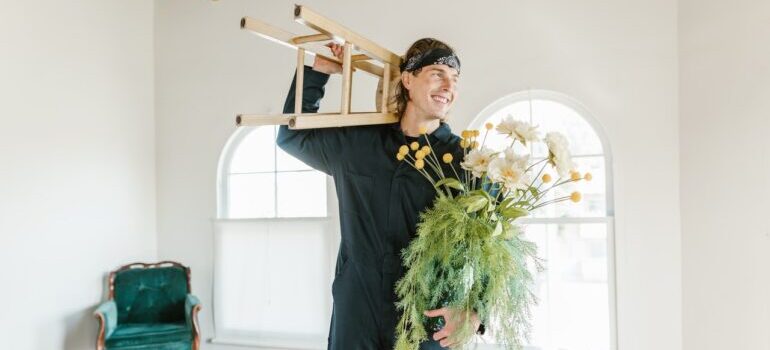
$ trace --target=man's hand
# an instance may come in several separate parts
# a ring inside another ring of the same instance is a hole
[[[450,343],[449,337],[458,329],[465,318],[463,318],[467,314],[447,307],[438,309],[425,311],[424,314],[429,317],[436,317],[443,316],[445,321],[445,326],[433,335],[433,339],[440,342],[438,343],[443,347],[452,347],[459,344],[454,343]],[[470,315],[473,328],[475,330],[479,329],[480,321],[476,312],[471,312]]]
[[[317,55],[316,54],[313,65],[313,70],[327,74],[332,74],[341,73],[343,67],[338,63],[331,61]],[[325,46],[329,47],[333,55],[341,60],[343,57],[344,51],[344,47],[336,43],[332,42],[325,45]]]

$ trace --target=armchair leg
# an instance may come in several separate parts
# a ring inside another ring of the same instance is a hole
[[[106,321],[103,315],[99,313],[96,313],[95,316],[99,321],[99,329],[96,341],[96,349],[99,350],[104,350],[105,348],[105,337],[106,325]]]
[[[193,329],[193,337],[192,350],[200,350],[200,332],[198,318],[198,314],[201,308],[200,304],[193,306],[191,315],[192,319]],[[102,350],[101,348],[97,350]]]

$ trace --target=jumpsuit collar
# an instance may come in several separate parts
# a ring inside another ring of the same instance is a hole
[[[452,132],[450,126],[446,123],[442,121],[439,126],[436,130],[429,134],[429,138],[432,140],[436,140],[440,141],[444,143],[450,143],[452,136]],[[391,128],[396,131],[403,133],[400,127],[400,121],[395,123],[391,124]]]

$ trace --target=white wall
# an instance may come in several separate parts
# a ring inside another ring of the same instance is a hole
[[[502,96],[531,87],[563,92],[583,102],[605,128],[614,157],[619,345],[622,350],[681,349],[681,247],[679,231],[679,142],[677,92],[677,2],[661,0],[647,1],[504,1],[444,2],[438,7],[434,2],[394,1],[383,9],[380,2],[307,0],[303,3],[394,51],[402,53],[413,40],[423,36],[435,36],[457,47],[463,63],[461,95],[451,121],[456,131],[468,124],[483,107]],[[248,14],[299,33],[303,27],[292,23],[292,1],[206,1],[160,0],[156,2],[156,109],[158,184],[159,257],[182,260],[193,267],[193,288],[203,298],[203,335],[211,337],[212,226],[210,221],[216,214],[216,164],[222,148],[234,129],[234,116],[238,113],[280,113],[295,61],[295,53],[238,29],[239,18]],[[373,95],[373,81],[356,81],[353,96]],[[323,110],[338,105],[337,80],[333,81]]]
[[[91,313],[103,297],[105,273],[124,263],[156,258],[154,133],[153,112],[153,9],[151,1],[63,1],[0,1],[0,244],[0,341],[5,349],[93,349],[97,324]]]
[[[737,349],[770,349],[768,330],[770,326],[770,229],[767,212],[770,207],[770,114],[770,43],[770,3],[762,1],[681,0],[680,5],[680,108],[682,240],[683,272],[683,320],[684,350]]]
[[[305,3],[399,53],[415,38],[432,34],[457,46],[464,64],[462,96],[452,119],[455,130],[464,126],[486,105],[502,95],[529,87],[557,90],[581,100],[602,123],[613,148],[616,204],[620,349],[680,349],[715,349],[770,349],[766,330],[770,320],[769,228],[764,218],[770,192],[770,143],[764,137],[770,126],[764,113],[770,106],[765,94],[770,86],[769,4],[743,0],[726,7],[719,1],[681,0],[678,8],[668,1],[617,1],[610,4],[598,1],[580,2],[492,1],[430,9],[428,4],[392,4],[382,16],[376,3],[311,1]],[[204,335],[211,336],[211,218],[215,216],[215,170],[219,152],[232,131],[236,112],[279,112],[295,57],[292,52],[238,30],[238,18],[248,14],[300,32],[301,27],[291,23],[291,2],[222,1],[218,2],[157,1],[155,23],[151,1],[3,1],[0,13],[0,243],[1,281],[0,333],[7,349],[91,349],[96,327],[90,311],[103,298],[104,272],[133,260],[155,260],[155,145],[157,141],[159,257],[180,260],[193,266],[194,290],[204,301]],[[370,94],[374,82],[367,77],[356,83],[356,94]],[[339,98],[333,80],[324,109],[333,110]],[[678,235],[680,194],[682,221],[682,242]],[[747,164],[737,172],[724,163]],[[371,106],[358,101],[358,110]],[[153,63],[153,25],[156,55]]]

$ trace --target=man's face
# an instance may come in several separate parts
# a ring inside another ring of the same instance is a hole
[[[446,65],[430,65],[422,68],[418,75],[414,75],[410,73],[406,73],[403,77],[404,86],[409,90],[410,101],[409,102],[418,114],[427,117],[431,119],[436,118],[441,120],[445,120],[450,109],[458,95],[457,87],[459,76],[457,70]]]

